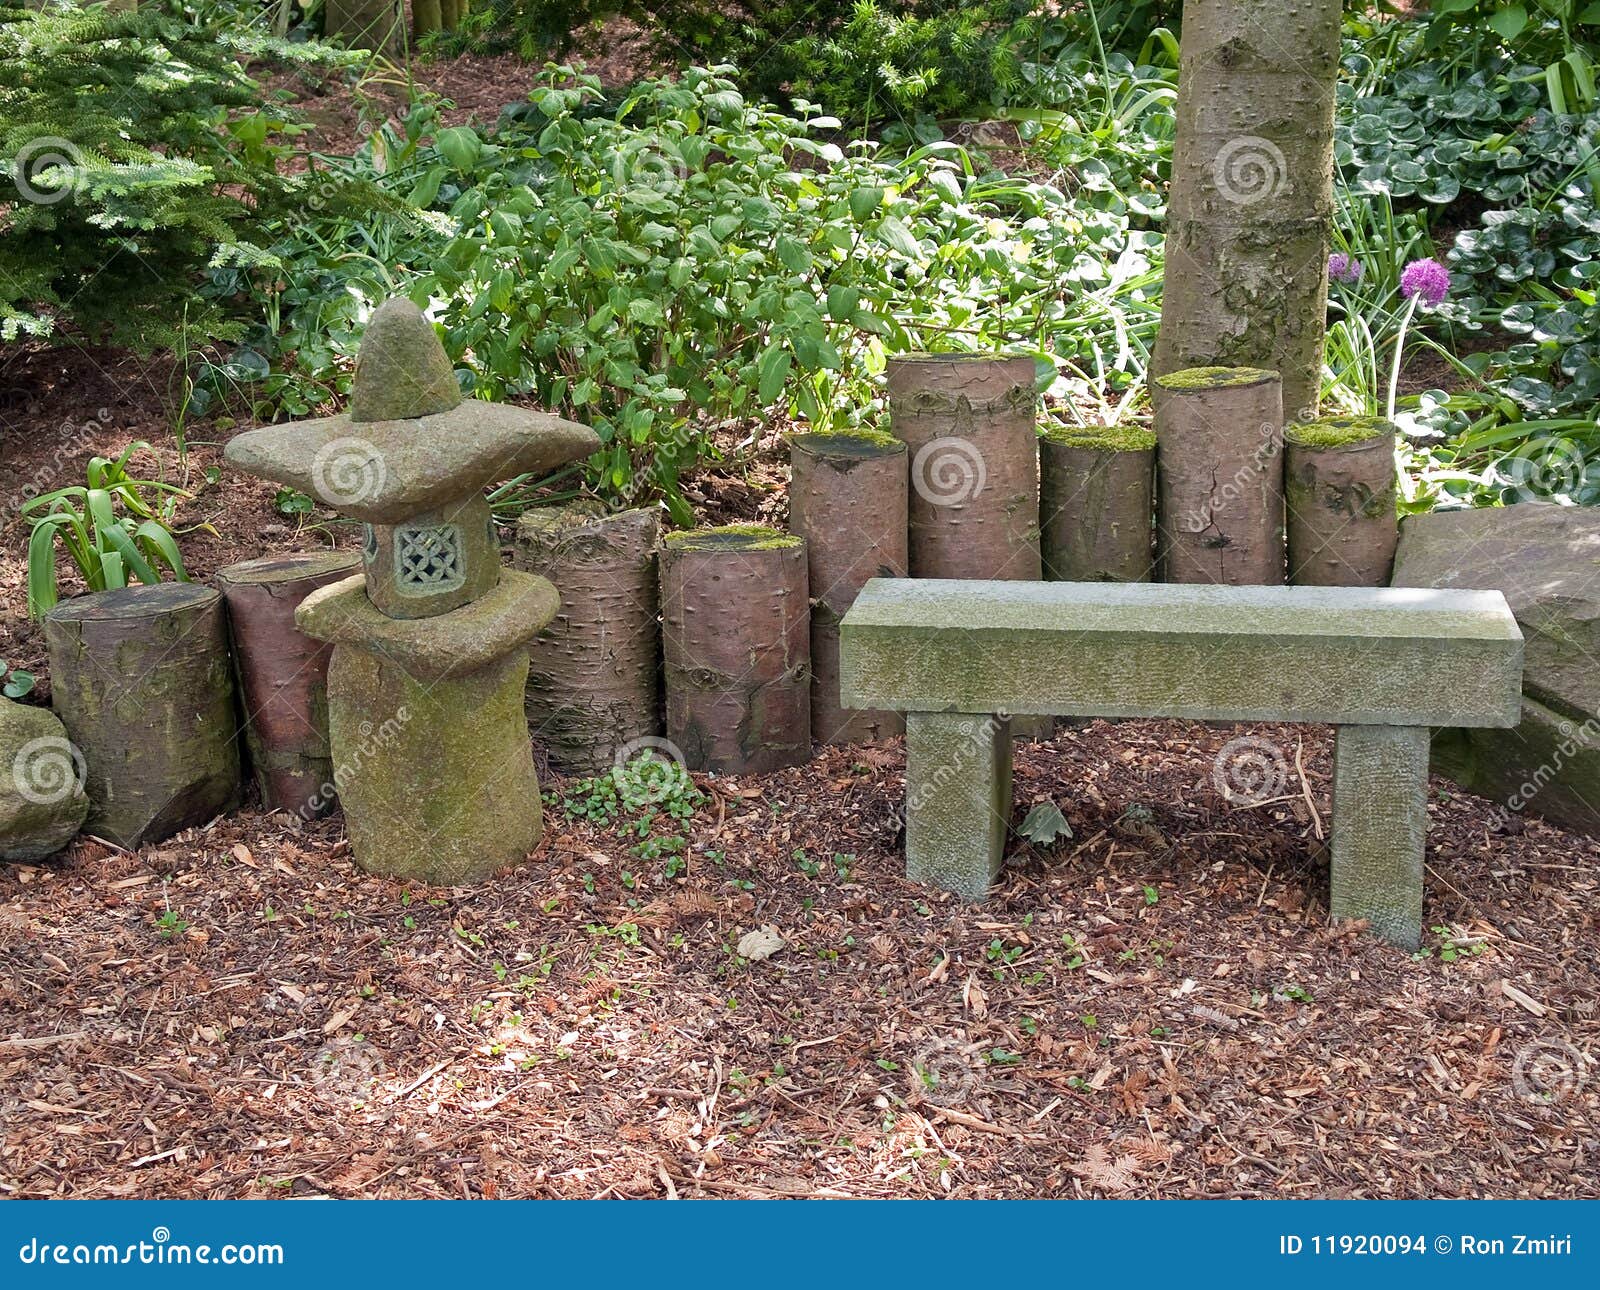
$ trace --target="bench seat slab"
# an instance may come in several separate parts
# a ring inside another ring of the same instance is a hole
[[[991,715],[910,713],[907,717],[907,787],[906,820],[907,878],[948,891],[968,901],[982,900],[1001,867],[1009,827],[1012,798],[1012,739],[1008,720]]]
[[[1519,719],[1522,636],[1500,592],[1320,587],[1281,588],[873,579],[843,620],[842,695],[845,706],[911,712],[976,711],[1120,718],[1146,717],[1409,726],[1510,727]]]
[[[1336,731],[1331,850],[1331,913],[1337,919],[1367,919],[1374,934],[1403,949],[1417,950],[1421,936],[1430,734],[1426,727],[1342,726]]]

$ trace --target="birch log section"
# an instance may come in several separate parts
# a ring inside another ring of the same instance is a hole
[[[1281,585],[1285,582],[1281,383],[1276,373],[1255,369],[1199,368],[1168,374],[1153,383],[1158,467],[1158,542],[1163,577],[1166,582],[1241,585]]]
[[[660,561],[667,738],[679,748],[689,769],[749,775],[805,763],[811,754],[808,584],[805,545],[801,538],[758,527],[743,525],[670,534],[663,544]]]
[[[655,511],[638,508],[605,517],[580,506],[532,509],[519,519],[513,566],[548,578],[557,588],[561,602],[555,618],[531,645],[526,707],[531,733],[556,768],[569,773],[598,773],[610,768],[619,755],[627,756],[638,742],[661,732],[660,642],[656,556],[660,525]]]
[[[799,434],[791,437],[790,530],[806,541],[811,620],[811,728],[813,741],[826,744],[869,742],[904,733],[904,721],[900,714],[843,709],[839,691],[839,623],[866,581],[874,577],[905,577],[907,572],[908,513],[908,459],[905,444],[888,435],[860,432],[832,434]]]

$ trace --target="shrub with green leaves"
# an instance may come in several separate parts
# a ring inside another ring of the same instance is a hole
[[[147,347],[176,344],[180,337],[223,334],[218,314],[191,300],[196,276],[209,262],[268,262],[255,240],[262,218],[289,209],[300,184],[276,173],[290,124],[263,104],[264,92],[240,67],[245,54],[270,47],[282,58],[327,60],[336,56],[246,34],[200,28],[156,11],[121,10],[56,3],[42,9],[0,0],[0,339],[49,335],[65,322],[100,338]]]
[[[438,163],[416,183],[423,195],[459,189],[449,213],[457,228],[410,290],[419,303],[432,300],[447,342],[482,398],[525,397],[595,426],[604,444],[597,482],[617,496],[658,488],[687,520],[675,480],[705,449],[713,422],[783,411],[823,428],[874,420],[878,413],[872,381],[887,353],[929,348],[1033,351],[1065,409],[1080,395],[1102,410],[1107,390],[1122,392],[1140,381],[1156,318],[1155,236],[1132,229],[1130,203],[1112,190],[1075,203],[1056,186],[979,171],[969,153],[951,144],[928,145],[907,156],[863,143],[844,150],[827,140],[839,123],[809,111],[795,117],[746,101],[723,70],[688,69],[679,81],[644,84],[613,110],[595,113],[599,84],[557,68],[533,90],[534,119],[508,121],[488,139],[462,128],[438,134]]]

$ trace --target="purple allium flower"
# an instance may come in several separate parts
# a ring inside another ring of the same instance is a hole
[[[1359,261],[1344,253],[1336,252],[1329,257],[1328,267],[1330,278],[1335,281],[1353,284],[1359,282],[1363,273],[1363,267]]]
[[[1449,295],[1450,279],[1448,270],[1436,260],[1430,258],[1414,261],[1407,265],[1402,274],[1400,284],[1401,296],[1408,300],[1420,294],[1424,302],[1432,307],[1439,304]]]

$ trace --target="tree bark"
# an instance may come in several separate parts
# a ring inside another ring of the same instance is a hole
[[[240,779],[238,727],[223,605],[218,591],[191,583],[163,583],[83,596],[58,605],[45,619],[53,705],[86,765],[85,790],[93,804],[84,829],[131,850],[207,820],[237,804]]]
[[[909,562],[911,577],[926,578],[1039,580],[1040,574],[1034,360],[966,354],[900,356],[887,362],[891,432],[906,443],[910,455]]]
[[[1106,428],[1040,438],[1041,549],[1046,578],[1061,581],[1150,581],[1153,564],[1152,547],[1155,439],[1148,431]]]
[[[1379,418],[1335,417],[1286,429],[1285,489],[1291,582],[1301,585],[1388,586],[1400,530],[1396,506],[1395,425]]]
[[[400,51],[403,8],[399,0],[328,0],[325,11],[324,34],[351,48],[368,49],[375,53],[391,57]]]
[[[215,576],[226,605],[235,671],[245,719],[244,730],[251,768],[265,808],[292,812],[307,820],[327,812],[334,803],[333,766],[328,737],[326,674],[332,646],[304,635],[295,627],[294,610],[316,588],[362,573],[361,556],[353,551],[256,558],[220,569]]]
[[[606,517],[578,507],[532,509],[519,519],[513,567],[545,576],[556,586],[562,600],[556,617],[531,646],[525,709],[534,738],[545,750],[552,764],[564,772],[595,773],[609,769],[630,744],[661,733],[660,641],[656,552],[660,526],[654,510],[632,510]]]
[[[801,538],[744,525],[668,535],[660,556],[667,738],[677,746],[688,768],[734,774],[759,773],[805,763],[811,754],[808,584],[805,545]]]
[[[814,741],[827,744],[869,742],[902,734],[905,728],[902,714],[842,708],[840,701],[840,622],[867,581],[875,577],[906,577],[908,552],[908,457],[905,445],[887,435],[857,434],[802,434],[791,437],[790,531],[805,539],[811,600],[811,730]]]
[[[443,21],[444,0],[411,0],[413,32],[418,39],[442,29]]]
[[[1340,51],[1341,0],[1186,0],[1168,217],[1162,321],[1154,362],[1157,375],[1196,366],[1253,366],[1281,372],[1290,419],[1307,420],[1316,417],[1326,313],[1327,266],[1332,210],[1333,112]]]
[[[1155,381],[1155,427],[1158,443],[1158,544],[1164,581],[1240,585],[1280,585],[1285,582],[1281,383],[1276,373],[1252,369],[1200,368],[1170,374]]]

